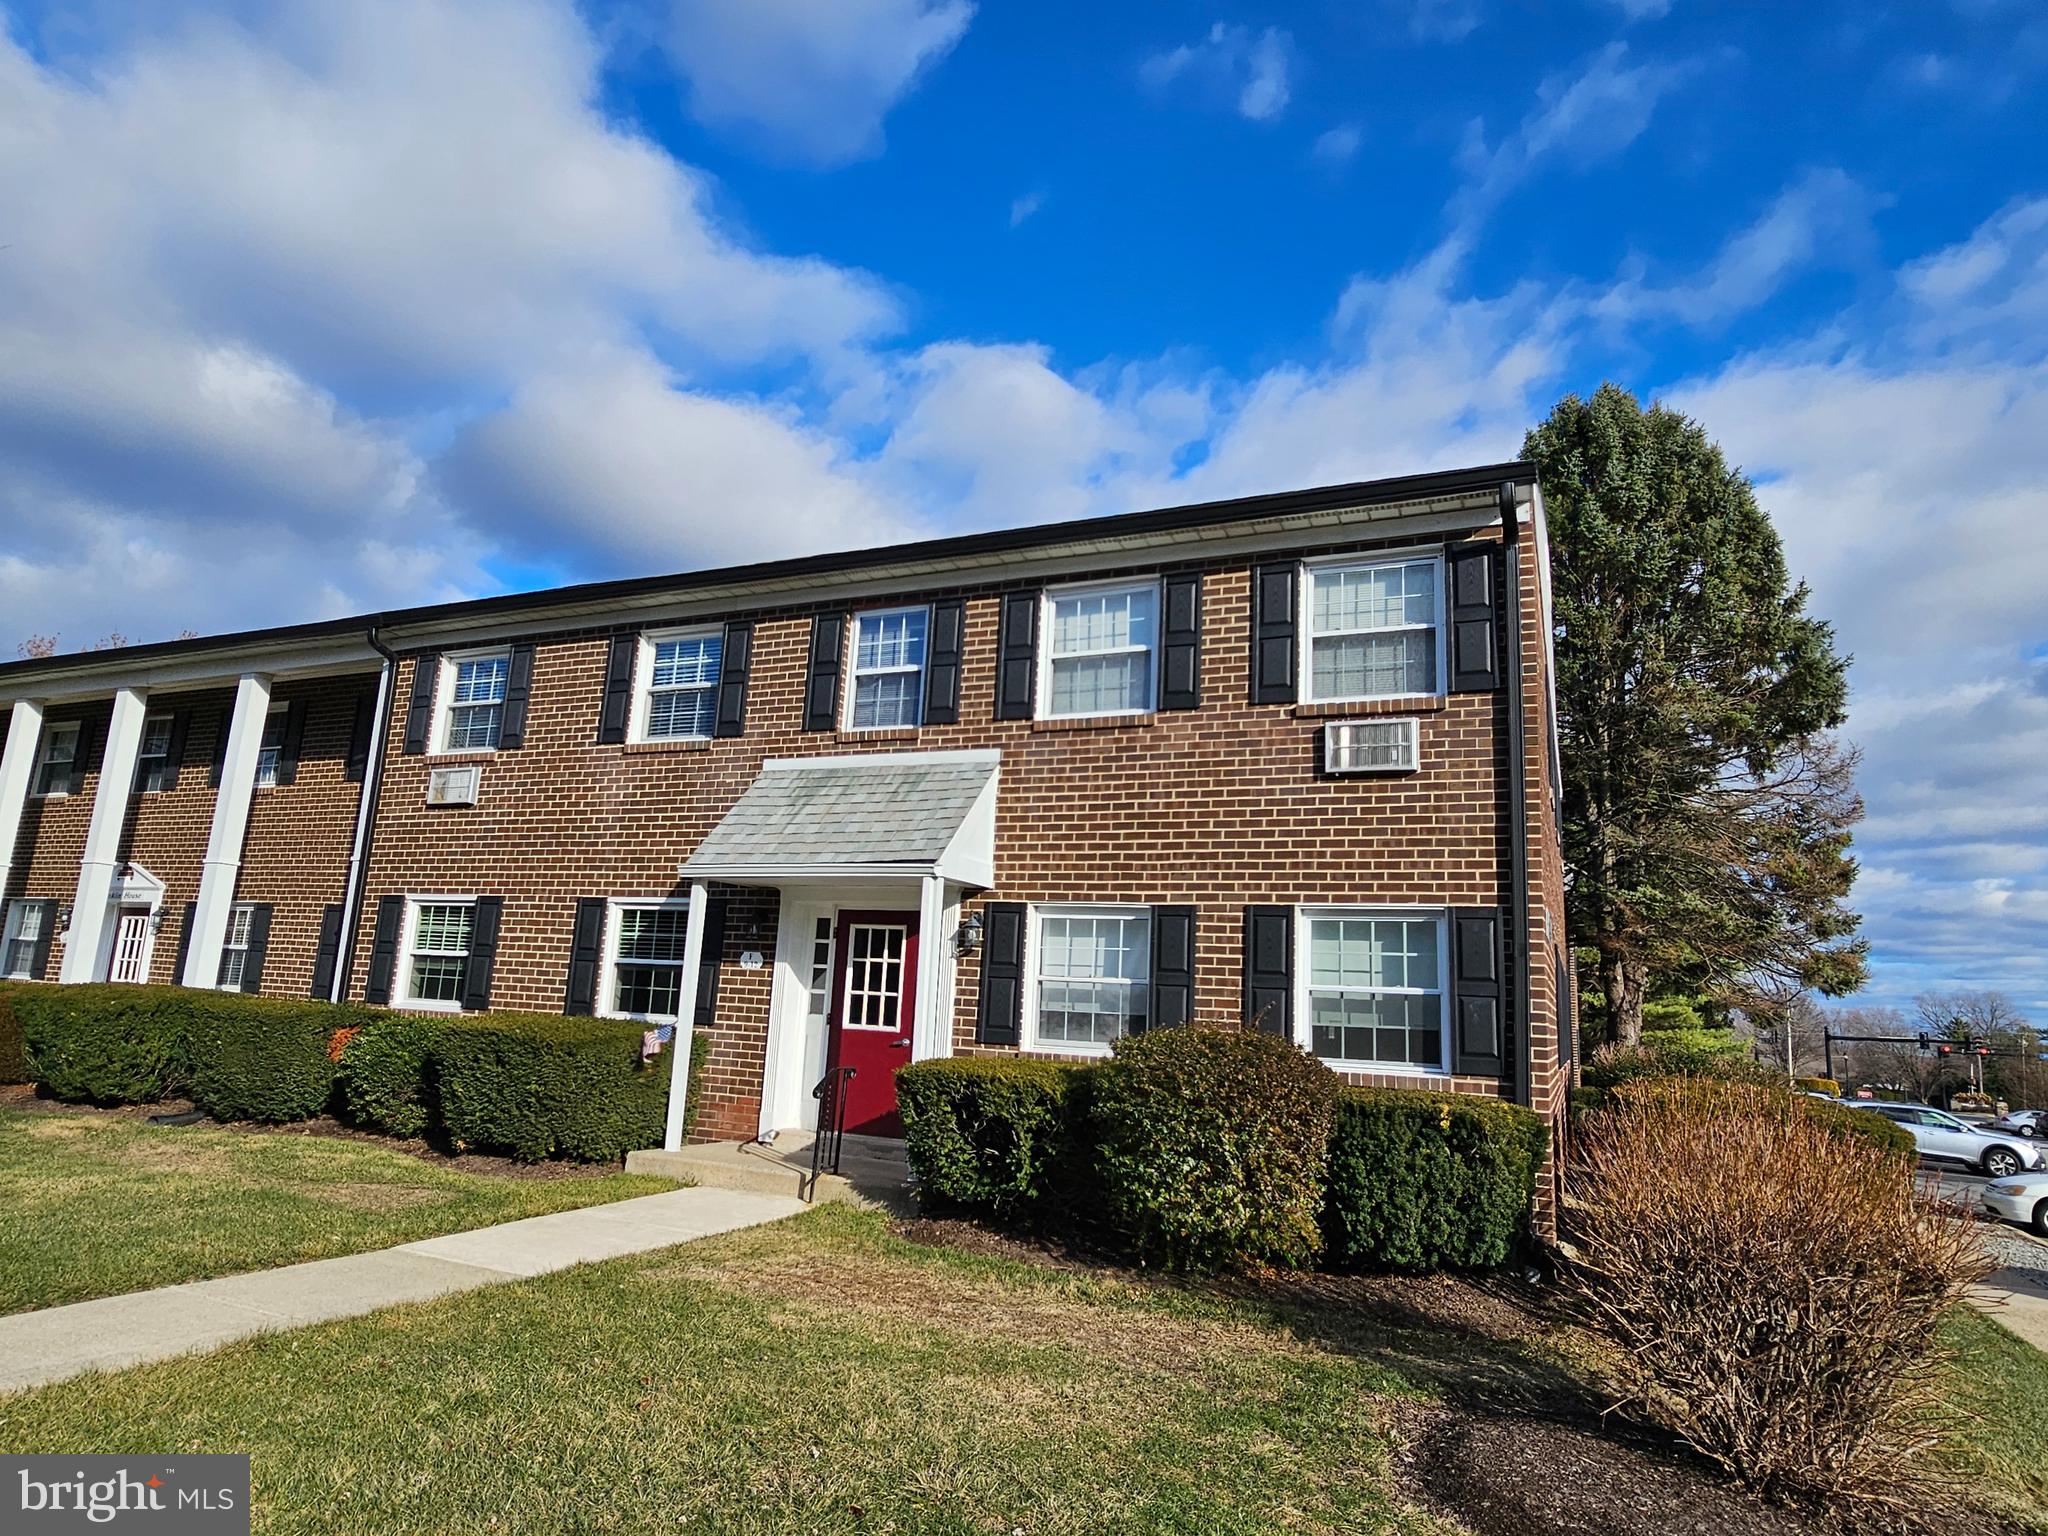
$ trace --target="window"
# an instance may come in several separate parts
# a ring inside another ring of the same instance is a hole
[[[510,668],[509,651],[445,658],[443,680],[446,702],[438,751],[450,752],[495,750],[498,744]]]
[[[698,740],[710,738],[714,731],[722,650],[722,632],[716,631],[646,635],[642,642],[642,675],[646,680],[640,703],[640,720],[634,739],[644,741]]]
[[[1325,768],[1332,774],[1404,773],[1417,769],[1419,754],[1419,721],[1410,719],[1332,721],[1325,728]]]
[[[1300,1010],[1309,1037],[1304,1043],[1317,1058],[1338,1066],[1391,1067],[1441,1072],[1446,1068],[1446,1021],[1443,1003],[1444,919],[1439,915],[1354,912],[1310,913],[1301,925],[1306,947],[1306,1007]]]
[[[225,991],[241,991],[245,977],[254,907],[246,904],[238,904],[232,907],[221,954],[218,988]]]
[[[145,721],[138,755],[136,788],[143,793],[159,792],[173,787],[174,774],[168,762],[173,719],[168,715],[151,715]]]
[[[263,734],[260,742],[254,783],[257,788],[275,787],[279,781],[279,764],[287,717],[287,706],[273,703],[267,712]]]
[[[1041,714],[1054,718],[1149,712],[1153,707],[1159,591],[1155,582],[1143,584],[1048,591],[1046,598],[1044,668],[1040,681]]]
[[[79,722],[52,723],[46,727],[34,782],[34,793],[39,796],[67,795],[71,792],[81,729]]]
[[[853,628],[853,682],[849,694],[847,726],[856,730],[917,727],[922,721],[923,679],[930,610],[921,607],[857,614]]]
[[[648,1020],[671,1021],[680,1017],[681,977],[688,917],[688,903],[613,904],[610,915],[607,1013]]]
[[[1145,909],[1076,908],[1035,910],[1036,927],[1032,973],[1033,998],[1027,1008],[1034,1045],[1044,1049],[1086,1053],[1105,1053],[1112,1041],[1142,1028],[1149,1017],[1150,915]]]
[[[459,1008],[465,984],[474,913],[471,900],[427,901],[416,902],[412,909],[413,920],[404,973],[403,1003],[452,1009]]]
[[[1440,560],[1429,558],[1306,567],[1307,657],[1308,698],[1312,703],[1437,694],[1441,685]]]
[[[46,907],[41,901],[17,900],[11,904],[8,913],[4,951],[0,951],[0,975],[12,979],[27,979],[33,976],[35,953],[43,935]]]

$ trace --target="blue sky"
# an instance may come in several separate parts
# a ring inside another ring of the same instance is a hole
[[[0,608],[21,633],[152,638],[540,585],[1506,458],[1557,396],[1613,378],[1693,412],[1759,480],[1799,570],[1857,658],[1852,722],[1870,815],[1860,842],[1878,1002],[1938,985],[1996,985],[2048,1018],[2048,20],[2032,0],[1778,6],[1675,0],[1371,0],[1307,5],[976,5],[967,0],[300,0],[0,8]]]

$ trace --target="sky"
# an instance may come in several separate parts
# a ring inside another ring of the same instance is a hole
[[[1282,5],[963,0],[274,0],[208,4],[0,5],[0,653],[24,636],[156,638],[1501,460],[1559,396],[1613,380],[1694,415],[1756,481],[1814,602],[1855,658],[1850,722],[1869,813],[1857,842],[1877,1004],[1944,986],[1998,987],[2048,1023],[2048,22],[2038,1],[1318,0]]]

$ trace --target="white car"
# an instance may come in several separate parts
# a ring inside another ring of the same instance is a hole
[[[2041,1143],[1992,1132],[1968,1124],[1950,1113],[1925,1105],[1848,1100],[1858,1108],[1882,1115],[1904,1126],[1912,1136],[1922,1159],[1957,1164],[2001,1180],[2028,1170],[2041,1170],[2048,1162]]]
[[[2037,1233],[2048,1237],[2048,1174],[2025,1174],[1995,1179],[1981,1193],[1983,1208],[1988,1213],[2020,1224],[2030,1224]]]

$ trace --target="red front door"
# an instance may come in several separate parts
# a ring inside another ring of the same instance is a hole
[[[897,1105],[894,1072],[910,1061],[917,960],[918,913],[912,912],[841,912],[837,924],[836,967],[830,1027],[829,1053],[832,1065],[856,1069],[846,1086],[845,1132],[862,1135],[900,1137],[905,1133]]]

